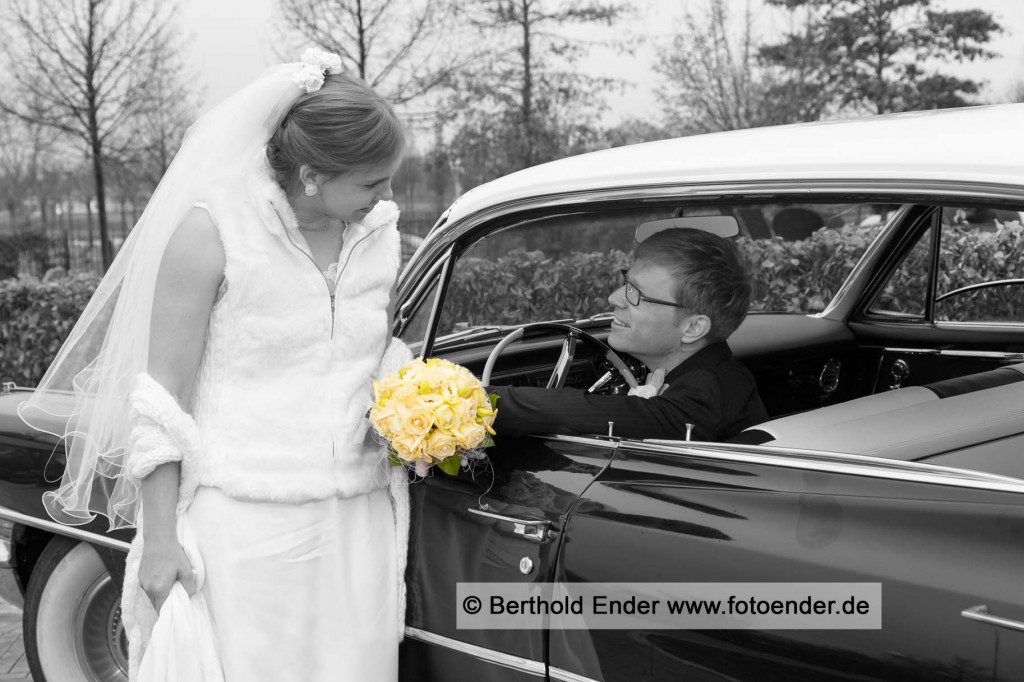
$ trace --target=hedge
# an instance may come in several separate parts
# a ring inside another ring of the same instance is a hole
[[[99,283],[99,276],[90,273],[67,276],[60,268],[49,271],[42,279],[29,276],[0,280],[0,381],[13,381],[22,386],[35,386],[56,354]]]
[[[606,297],[620,283],[619,269],[628,265],[630,256],[623,251],[575,252],[558,259],[547,258],[542,252],[518,249],[493,259],[465,258],[459,263],[440,329],[443,334],[459,325],[518,324],[528,321],[581,317],[609,310]],[[820,312],[829,302],[877,232],[877,228],[821,229],[804,241],[739,239],[755,277],[753,310],[804,313]],[[0,281],[0,380],[35,386],[98,283],[98,277],[84,274],[69,276],[54,270],[41,280],[28,277]],[[1011,278],[1024,278],[1024,228],[1016,221],[987,232],[974,226],[945,226],[940,260],[939,291],[950,291],[972,283]],[[1003,286],[951,298],[936,308],[938,319],[1024,320],[1024,286]],[[926,293],[926,248],[918,248],[894,276],[878,307],[891,311],[919,314]]]
[[[618,270],[629,265],[629,255],[621,251],[584,253],[574,252],[560,259],[546,258],[541,251],[516,250],[495,259],[463,259],[453,277],[452,290],[440,328],[443,334],[457,325],[518,324],[532,320],[574,318],[610,310],[606,298],[622,281]],[[807,240],[799,241],[738,239],[739,245],[747,257],[755,277],[752,310],[809,313],[822,311],[877,233],[879,228],[843,228],[838,230],[820,230]]]

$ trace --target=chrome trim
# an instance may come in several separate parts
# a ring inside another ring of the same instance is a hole
[[[967,350],[953,350],[917,348],[884,348],[883,352],[889,353],[937,356],[960,357],[987,358],[994,358],[1017,362],[1024,361],[1024,353],[1018,352],[981,351]]]
[[[964,610],[960,613],[963,617],[998,627],[1017,631],[1024,632],[1024,622],[1014,620],[991,615],[986,605],[978,605]]]
[[[559,682],[598,682],[598,680],[574,673],[569,671],[554,667],[549,667],[549,676],[551,680],[556,680]]]
[[[1013,332],[1019,332],[1024,326],[1024,322],[996,322],[974,321],[969,322],[947,321],[935,321],[934,326],[940,329],[977,329],[981,331],[1003,330]]]
[[[887,347],[882,349],[882,353],[889,353],[910,354],[923,355],[936,356],[940,355],[940,351],[937,349],[919,348],[889,348]]]
[[[1024,494],[1024,480],[1016,478],[957,468],[854,454],[781,447],[709,443],[692,444],[679,441],[649,440],[625,442],[621,445],[634,449],[661,453],[678,454],[703,458],[773,466],[903,481]]]
[[[976,283],[943,293],[935,299],[936,304],[950,297],[970,291],[999,286],[1024,284],[1024,279],[1020,278],[1014,278],[1012,279],[996,280]]]
[[[486,510],[471,507],[466,510],[472,514],[485,517],[490,519],[512,524],[514,533],[522,536],[527,539],[541,542],[546,538],[551,522],[545,519],[524,519],[511,517],[502,515]]]
[[[997,358],[1011,361],[1024,361],[1024,353],[1020,352],[973,351],[967,350],[940,350],[938,354],[941,356],[960,357]]]
[[[605,436],[598,437],[574,436],[558,434],[536,434],[529,436],[531,437],[562,442],[578,443],[614,449],[618,447],[620,438],[614,438],[610,439]]]
[[[42,529],[61,535],[84,541],[93,544],[127,552],[130,547],[129,543],[82,530],[76,527],[64,525],[53,521],[31,516],[0,506],[0,518],[10,520],[24,525]]]
[[[520,657],[456,640],[406,625],[405,632],[407,637],[429,644],[443,647],[491,663],[539,677],[545,678],[547,673],[545,663]]]
[[[450,250],[429,266],[424,274],[420,277],[419,282],[396,310],[396,321],[401,323],[401,327],[396,336],[404,330],[405,325],[422,303],[419,299],[425,295],[426,291],[433,283],[433,277],[438,277],[437,283],[440,284],[440,272],[444,264],[451,256]]]

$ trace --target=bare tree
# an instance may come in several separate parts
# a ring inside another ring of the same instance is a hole
[[[626,3],[595,0],[467,0],[460,4],[460,12],[489,46],[489,55],[461,73],[449,110],[458,127],[450,148],[452,159],[468,183],[475,184],[503,174],[590,148],[597,134],[592,119],[603,108],[603,93],[614,84],[609,79],[587,75],[574,67],[579,58],[595,45],[614,46],[614,40],[602,43],[581,35],[581,30],[601,25],[610,26],[627,12]]]
[[[104,268],[114,259],[108,232],[104,168],[107,161],[116,158],[134,143],[130,123],[154,105],[152,97],[174,34],[170,20],[174,7],[154,0],[3,0],[5,18],[2,49],[10,85],[0,96],[0,108],[16,116],[58,130],[81,143],[90,157],[95,185]],[[37,101],[42,107],[36,112],[26,104]]]
[[[143,189],[153,190],[165,173],[182,142],[187,129],[197,117],[200,106],[198,91],[189,85],[198,79],[188,74],[177,51],[164,57],[153,75],[152,87],[148,95],[148,106],[140,110],[138,115],[128,126],[134,143],[117,162],[137,175],[137,185]]]
[[[775,83],[771,72],[761,67],[758,60],[758,46],[752,31],[753,16],[748,6],[738,31],[734,29],[725,0],[709,0],[707,11],[702,17],[688,11],[684,16],[682,29],[674,37],[670,45],[661,49],[655,69],[666,78],[666,85],[659,92],[670,128],[680,135],[755,127],[817,118],[818,111],[811,113],[803,112],[808,102],[801,100],[787,100],[774,97]]]
[[[281,0],[280,5],[285,23],[295,36],[339,55],[349,70],[399,104],[418,98],[446,83],[456,69],[464,63],[466,55],[452,39],[453,0],[386,0]]]
[[[56,132],[33,121],[26,121],[0,110],[0,199],[8,213],[10,225],[16,232],[19,228],[18,216],[23,212],[31,214],[30,206],[34,198],[38,203],[40,185],[50,179],[59,166],[56,159],[58,149]],[[40,204],[41,216],[45,225],[44,207]]]
[[[32,152],[27,127],[21,120],[0,112],[0,200],[8,213],[10,227],[16,234],[19,230],[18,218],[27,198],[31,177],[31,158]]]

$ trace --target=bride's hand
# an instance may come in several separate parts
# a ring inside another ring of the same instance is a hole
[[[196,592],[195,576],[191,565],[185,553],[176,539],[154,542],[147,539],[144,548],[139,571],[139,584],[151,601],[158,613],[175,582],[181,582],[187,593],[191,596]]]

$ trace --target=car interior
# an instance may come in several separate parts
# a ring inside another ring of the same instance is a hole
[[[916,204],[875,197],[832,197],[798,202],[786,196],[698,203],[590,206],[510,219],[503,225],[467,233],[453,251],[452,278],[433,323],[437,338],[430,352],[466,366],[479,375],[491,348],[513,328],[526,324],[526,334],[507,349],[494,365],[494,384],[546,386],[563,341],[562,335],[528,325],[543,320],[568,322],[603,340],[611,317],[606,298],[618,282],[593,279],[627,264],[637,226],[642,237],[673,226],[696,226],[725,235],[735,233],[755,273],[755,298],[748,318],[728,343],[755,376],[771,420],[736,437],[733,442],[866,455],[903,460],[923,460],[1024,433],[1024,305],[1020,296],[1024,280],[1014,277],[1014,266],[1001,263],[1020,242],[1021,206],[980,206],[962,198]],[[613,371],[598,349],[581,342],[567,371],[565,385],[588,390]],[[425,334],[431,305],[421,305],[401,336],[413,344]],[[831,302],[855,268],[855,292],[844,291],[846,310],[834,310]],[[629,388],[617,376],[595,390],[622,394]],[[434,303],[443,273],[438,269],[435,284],[421,298]],[[626,362],[642,381],[643,366],[627,357]],[[881,234],[867,263],[857,263]],[[941,297],[951,295],[957,304],[943,307]],[[566,278],[585,281],[583,286],[565,286]],[[971,291],[961,296],[958,288],[966,281]]]

